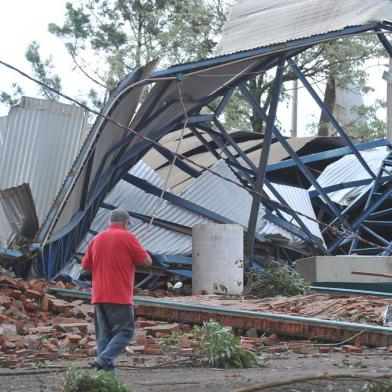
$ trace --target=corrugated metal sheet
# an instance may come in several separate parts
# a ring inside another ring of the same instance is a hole
[[[142,158],[154,169],[165,182],[170,170],[170,176],[168,180],[168,184],[173,193],[177,194],[187,187],[191,183],[193,179],[190,175],[174,165],[171,169],[167,159],[156,150],[152,149]],[[216,158],[208,151],[192,155],[190,152],[195,148],[202,145],[194,135],[182,139],[180,146],[179,153],[190,157],[196,163],[208,168],[216,162]],[[260,160],[261,148],[262,140],[257,139],[253,140],[244,140],[237,143],[241,150],[245,152],[251,149],[257,148],[257,150],[247,153],[248,158],[257,166]],[[285,148],[280,143],[276,142],[271,145],[268,162],[268,164],[278,162],[289,157],[289,155]],[[288,143],[296,152],[309,143],[316,139],[315,137],[302,137],[300,138],[292,138],[286,139]],[[172,151],[176,151],[179,140],[180,133],[176,132],[176,138],[165,138],[159,142]],[[249,167],[242,158],[238,158],[239,162],[245,167]],[[235,157],[239,155],[232,147],[228,147]],[[203,136],[208,141],[212,140],[203,132]],[[198,166],[193,166],[196,170],[200,170]],[[217,148],[217,152],[221,154],[221,150]],[[189,162],[185,162],[190,166],[193,167]],[[221,156],[225,156],[223,152]],[[185,134],[189,135],[189,132]]]
[[[247,222],[251,205],[251,198],[247,191],[221,179],[213,175],[209,172],[205,172],[192,183],[187,189],[180,193],[181,197],[221,215],[232,221],[245,226]],[[192,241],[190,236],[181,234],[155,226],[151,227],[146,235],[147,225],[144,223],[135,228],[134,233],[138,236],[145,247],[151,252],[168,255],[173,254],[190,254],[192,251]],[[213,222],[209,219],[180,207],[167,203],[161,207],[157,215],[158,218],[170,221],[184,226],[191,227],[196,224]],[[236,177],[225,163],[221,161],[213,165],[213,169],[228,178],[237,181]],[[259,227],[263,225],[262,218],[264,211],[262,208],[259,215]]]
[[[8,223],[16,240],[19,245],[26,244],[26,240],[30,242],[34,240],[39,227],[39,225],[34,203],[30,188],[28,184],[24,183],[22,185],[4,190],[0,190],[0,203]]]
[[[5,136],[5,134],[7,118],[6,116],[2,116],[4,117],[0,117],[0,153],[1,155]]]
[[[98,179],[102,178],[110,165],[114,156],[118,151],[113,148],[128,136],[129,132],[100,117],[98,117],[79,155],[73,163],[68,182],[64,184],[51,209],[49,220],[44,224],[44,236],[59,231],[66,225],[80,208],[81,200],[85,192],[89,192]],[[121,124],[129,124],[134,114],[145,86],[132,87],[134,83],[147,77],[155,66],[156,62],[154,61],[141,68],[137,69],[122,80],[110,96],[102,112]],[[87,162],[90,156],[90,150],[94,150],[90,174],[86,176],[87,170]]]
[[[208,172],[205,172],[180,194],[181,197],[227,218],[247,228],[252,199],[247,191]],[[192,242],[189,236],[155,226],[151,227],[146,235],[147,224],[143,223],[132,231],[139,237],[146,248],[151,252],[168,255],[173,254],[190,254],[192,250]],[[156,217],[190,227],[196,224],[212,222],[211,220],[166,202],[159,211]],[[286,199],[289,206],[309,216],[316,218],[306,190],[275,184],[276,188]],[[269,237],[279,237],[292,244],[301,242],[298,238],[279,227],[263,219],[265,211],[261,206],[257,227],[258,234]],[[213,165],[213,170],[228,178],[237,181],[235,176],[225,162],[221,161]],[[316,223],[304,218],[304,222],[312,233],[322,239],[320,231]]]
[[[56,102],[32,98],[23,97],[21,103],[11,108],[7,118],[7,124],[0,162],[0,189],[4,189],[19,185],[25,182],[30,184],[40,224],[44,218],[78,152],[87,118],[83,109],[77,107]]]
[[[365,169],[354,155],[350,154],[329,165],[318,178],[317,180],[320,186],[324,188],[330,186],[348,182],[366,179],[370,179],[370,175]],[[329,193],[329,197],[336,203],[343,205],[348,205],[354,200],[365,193],[372,186],[371,185],[357,186],[358,187],[344,189]],[[361,152],[360,153],[374,173],[377,174],[381,166],[383,160],[387,157],[388,151],[385,147],[383,147]],[[308,191],[313,191],[315,187],[311,186]]]
[[[301,213],[312,218],[316,219],[312,204],[308,193],[306,189],[278,184],[272,184],[275,189],[283,198],[287,203],[289,207],[297,212]],[[311,233],[318,238],[323,239],[319,226],[316,222],[309,219],[301,215],[298,216]],[[292,216],[286,213],[282,212],[282,214],[286,219],[289,222],[299,227],[299,225]],[[278,201],[276,198],[266,186],[265,190],[272,200]]]
[[[265,0],[239,0],[233,10],[223,31],[222,38],[215,49],[214,54],[218,56],[271,45],[341,30],[346,27],[363,25],[375,21],[392,20],[392,2],[388,0]]]
[[[123,180],[121,180],[105,198],[105,203],[121,208],[125,210],[146,215],[152,215],[155,209],[158,204],[159,198],[153,195],[147,193],[133,185],[130,184]],[[153,169],[152,169],[142,161],[140,161],[128,172],[131,174],[147,181],[151,184],[158,187],[163,188],[164,184],[163,182]],[[108,224],[110,215],[110,211],[104,208],[100,208],[91,226],[91,229],[97,232],[104,230]],[[90,233],[82,244],[79,251],[84,251],[86,245],[92,237]],[[132,218],[132,228],[140,224],[139,220]]]

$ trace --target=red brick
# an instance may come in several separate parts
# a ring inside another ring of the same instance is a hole
[[[287,347],[285,346],[270,346],[272,347],[268,347],[266,351],[268,352],[266,353],[281,353],[287,351]]]
[[[320,346],[322,347],[319,347],[319,353],[329,353],[333,352],[333,347],[324,346]]]
[[[36,354],[36,360],[46,360],[53,361],[58,359],[58,353],[56,352],[51,352],[47,351],[49,352],[40,352]]]
[[[30,312],[34,312],[38,310],[38,305],[36,303],[32,302],[28,303],[25,304],[25,309]]]
[[[163,354],[163,350],[158,348],[149,348],[149,346],[147,346],[143,352],[144,354],[151,355],[161,355]]]
[[[76,334],[72,335],[68,335],[68,337],[69,341],[73,344],[79,343],[81,339],[81,336]]]
[[[0,275],[0,283],[5,285],[9,285],[17,287],[18,286],[18,282],[14,279],[4,274]]]
[[[358,347],[351,345],[344,345],[342,346],[342,350],[343,352],[352,353],[362,353],[362,349],[359,347]]]
[[[48,311],[49,307],[49,296],[46,294],[44,294],[42,298],[41,306],[41,310],[44,311]]]
[[[180,338],[180,342],[181,348],[189,348],[191,347],[188,337],[184,336]]]
[[[257,346],[252,343],[244,341],[245,342],[241,342],[241,347],[247,350],[256,350],[257,348]]]
[[[40,292],[28,289],[25,292],[25,294],[27,298],[36,299],[40,299],[42,296]]]
[[[155,321],[149,320],[137,320],[136,322],[136,326],[139,328],[147,327],[156,326],[157,323]]]
[[[0,303],[1,305],[8,304],[11,302],[11,298],[9,296],[1,295],[0,296]]]

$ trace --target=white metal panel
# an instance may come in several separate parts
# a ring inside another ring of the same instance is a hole
[[[5,132],[6,128],[7,117],[5,116],[1,117],[0,118],[0,155],[2,154],[2,150],[5,136]]]
[[[392,20],[392,2],[388,0],[265,0],[239,0],[233,10],[223,31],[222,38],[216,47],[214,54],[218,56],[290,41],[344,29],[345,27],[361,25],[374,21]]]
[[[370,179],[370,175],[354,155],[350,154],[329,165],[317,179],[320,186],[324,188],[330,186],[353,181],[368,179]],[[329,193],[329,197],[336,203],[343,205],[348,205],[359,196],[364,194],[372,186],[371,185],[366,185],[343,189]],[[389,151],[384,147],[374,149],[361,152],[360,153],[371,169],[376,175]],[[315,187],[311,186],[308,191],[313,191]]]
[[[0,161],[0,189],[4,189],[19,185],[24,182],[29,183],[31,188],[36,207],[37,215],[41,224],[50,207],[75,158],[83,136],[87,117],[83,109],[57,102],[25,97],[23,97],[21,103],[11,108],[7,118],[7,124]]]
[[[153,215],[159,201],[159,197],[149,194],[133,185],[121,180],[106,197],[104,201],[106,203],[125,210],[146,215]],[[128,172],[137,177],[145,180],[149,183],[162,189],[164,185],[163,182],[153,169],[152,169],[141,160]],[[109,225],[110,212],[108,209],[100,208],[97,213],[91,226],[92,231],[100,232],[105,229]],[[79,251],[83,251],[93,235],[89,234],[84,242],[80,246]],[[132,225],[131,230],[135,227],[139,225],[141,221],[131,217]],[[163,200],[163,204],[167,203]]]
[[[180,194],[181,197],[210,210],[247,228],[252,198],[246,190],[222,179],[209,172],[205,172]],[[189,236],[155,226],[150,228],[146,235],[147,224],[144,223],[134,229],[134,233],[139,237],[146,248],[153,253],[166,254],[191,254],[192,248],[192,242]],[[159,211],[156,217],[190,227],[200,223],[212,223],[211,219],[206,218],[177,206],[167,203]],[[300,242],[298,238],[279,227],[263,219],[265,211],[261,205],[257,226],[257,234],[269,237],[278,237],[292,244]],[[301,200],[302,194],[297,197],[292,196],[288,202],[291,207],[306,213],[314,217],[313,209],[307,205],[307,200]],[[238,181],[235,176],[225,162],[219,161],[211,168],[215,171],[227,178]],[[283,187],[280,191],[290,193],[290,187]],[[313,232],[316,236],[319,230],[315,229]]]
[[[289,207],[295,211],[304,215],[299,215],[299,217],[304,224],[313,235],[321,239],[323,239],[319,226],[317,222],[307,218],[305,216],[316,219],[313,207],[308,193],[306,189],[278,184],[272,184],[276,190],[283,198],[286,202]],[[286,213],[282,212],[282,215],[291,223],[299,227],[299,225],[292,216]],[[278,201],[276,198],[266,186],[265,190],[272,200]]]

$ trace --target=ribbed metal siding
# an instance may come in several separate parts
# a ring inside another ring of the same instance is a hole
[[[5,189],[26,182],[30,184],[40,224],[47,213],[77,153],[86,124],[86,117],[83,109],[73,106],[60,103],[32,98],[23,97],[19,105],[12,107],[7,117],[7,124],[0,162],[0,189]]]
[[[348,182],[366,179],[370,179],[370,175],[364,168],[354,155],[347,155],[326,167],[322,174],[316,179],[322,188]],[[329,193],[329,197],[336,203],[343,205],[348,205],[359,196],[364,194],[372,186],[370,185],[359,186],[352,188],[343,189]],[[361,155],[375,174],[377,174],[383,162],[389,151],[384,147],[366,151],[360,152]],[[315,187],[311,186],[308,191],[313,191]]]
[[[233,10],[223,31],[222,38],[215,49],[214,54],[218,56],[295,40],[344,29],[345,27],[362,25],[375,21],[392,20],[392,4],[390,0],[279,0],[239,0]]]
[[[252,200],[251,196],[247,191],[206,171],[179,195],[183,198],[221,215],[245,227],[247,227]],[[154,253],[165,254],[190,254],[192,250],[192,242],[191,237],[158,227],[151,227],[146,235],[147,224],[143,223],[133,231],[141,240],[146,249]],[[196,224],[213,222],[211,220],[177,206],[167,203],[160,210],[156,217],[190,227]],[[258,235],[277,236],[289,242],[298,242],[298,239],[279,227],[262,219],[265,211],[261,205],[257,227]],[[212,166],[213,170],[226,177],[238,181],[225,162],[221,161]]]
[[[0,156],[3,152],[2,151],[4,141],[5,133],[7,118],[5,115],[4,117],[0,117]]]

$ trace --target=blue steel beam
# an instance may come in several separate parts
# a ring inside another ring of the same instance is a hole
[[[324,247],[321,239],[313,235],[312,235],[311,239],[298,227],[275,215],[269,212],[268,212],[262,217],[265,219],[275,224],[289,232],[294,235],[300,238],[307,243],[311,242],[312,243],[318,243],[320,249],[323,249],[325,254],[330,254]]]
[[[364,212],[353,221],[351,226],[353,230],[357,229],[363,222],[365,220],[385,202],[392,194],[392,184],[390,184],[381,196],[370,205],[368,209],[363,211]],[[344,239],[338,238],[333,242],[329,248],[330,252],[332,252],[338,247],[342,245]]]
[[[352,153],[351,148],[349,147],[341,147],[335,149],[322,152],[299,157],[300,161],[305,164],[341,157]],[[363,143],[355,145],[355,146],[358,151],[362,151],[377,147],[389,146],[390,142],[386,139],[379,140]],[[292,159],[287,160],[267,165],[267,172],[274,172],[274,171],[288,168],[297,166],[297,162]]]
[[[324,191],[322,187],[318,183],[312,174],[299,158],[297,154],[289,144],[284,136],[280,132],[274,125],[273,130],[276,137],[296,163],[301,171],[307,179],[315,188],[323,198],[329,207],[334,213],[345,225],[349,226],[348,222],[344,218],[341,214],[339,210]],[[266,122],[267,116],[264,111],[256,101],[253,95],[246,86],[242,85],[241,84],[240,89],[243,95],[248,101],[262,119]]]
[[[338,190],[351,188],[366,185],[368,185],[375,180],[371,179],[362,179],[364,180],[359,180],[336,184],[324,187],[323,188],[324,192],[329,193],[330,193],[334,192]],[[319,193],[315,190],[308,192],[311,198],[318,197]],[[387,177],[383,177],[382,180],[386,180],[390,178],[389,176]]]
[[[265,169],[267,164],[271,142],[272,141],[273,129],[276,118],[276,114],[280,95],[286,58],[283,54],[279,60],[277,67],[271,100],[269,111],[266,121],[266,125],[262,150],[258,170],[257,168],[256,180],[254,189],[257,193],[253,193],[253,199],[249,219],[248,228],[247,249],[248,261],[252,262],[254,257],[254,245],[257,221],[261,201],[261,197],[260,193],[263,191],[263,187],[265,175]]]
[[[383,183],[382,176],[384,172],[385,172],[389,173],[389,179],[392,178],[388,170],[385,170],[385,166],[389,166],[389,161],[390,153],[383,161],[383,162],[378,172],[375,180],[374,181],[370,191],[366,202],[364,208],[364,212],[368,209],[370,204],[373,203],[373,199],[376,195],[378,190]],[[356,237],[352,242],[352,243],[350,247],[350,253],[353,249],[358,247],[358,240]],[[356,234],[360,234],[360,228],[359,227]]]
[[[327,107],[308,81],[302,72],[292,59],[288,59],[288,62],[295,74],[301,81],[304,86],[307,90],[331,123],[335,128],[347,146],[351,148],[352,153],[354,153],[361,164],[367,170],[371,177],[375,178],[375,175],[349,138],[333,115],[329,108]]]
[[[162,198],[178,206],[198,214],[219,223],[236,223],[216,213],[180,197],[173,194],[169,192],[164,192]],[[162,189],[151,184],[145,180],[127,173],[126,173],[123,178],[127,182],[141,189],[150,194],[160,197],[162,193]]]
[[[222,112],[225,108],[230,99],[233,94],[235,89],[233,88],[232,88],[224,95],[216,110],[215,111],[215,116],[218,117],[219,117]]]
[[[222,135],[213,131],[209,126],[199,124],[197,127],[207,132],[212,139],[215,143],[226,156],[227,158],[226,162],[231,166],[232,164],[238,170],[238,174],[235,170],[236,175],[242,183],[242,184],[247,186],[254,183],[254,181],[249,171],[240,164],[232,152],[228,149],[227,144],[225,144],[223,140]]]
[[[202,173],[200,172],[189,165],[186,161],[182,160],[182,158],[178,157],[175,153],[157,145],[154,145],[154,149],[167,159],[169,164],[175,163],[173,164],[183,171],[193,177],[196,178]]]
[[[392,47],[389,41],[385,36],[384,34],[380,32],[377,35],[380,41],[389,55],[391,58],[392,56]]]
[[[232,147],[233,147],[239,156],[248,164],[249,168],[255,171],[256,173],[257,169],[254,164],[250,159],[242,150],[237,144],[221,123],[220,123],[218,119],[214,119],[214,123],[219,130]]]
[[[169,76],[176,76],[182,73],[186,74],[198,70],[234,61],[243,60],[255,57],[259,57],[300,48],[306,46],[310,46],[322,42],[330,41],[339,38],[349,35],[357,34],[372,30],[379,29],[381,25],[380,23],[371,23],[361,26],[348,27],[338,31],[331,32],[324,34],[315,35],[311,37],[295,40],[283,43],[255,49],[217,57],[183,65],[174,66],[166,70],[156,71],[151,74],[151,78],[157,78]]]
[[[389,245],[389,241],[388,241],[384,238],[367,227],[366,225],[362,224],[361,223],[361,228],[367,232],[375,238],[381,242],[385,245]]]
[[[153,225],[172,231],[183,234],[187,235],[191,235],[191,227],[186,226],[178,224],[179,223],[172,222],[155,217],[154,218]],[[132,217],[140,220],[146,223],[150,223],[153,217],[143,214],[132,212],[134,211],[127,210],[128,214]],[[117,208],[116,206],[106,203],[101,203],[101,207],[108,210],[113,210]]]

